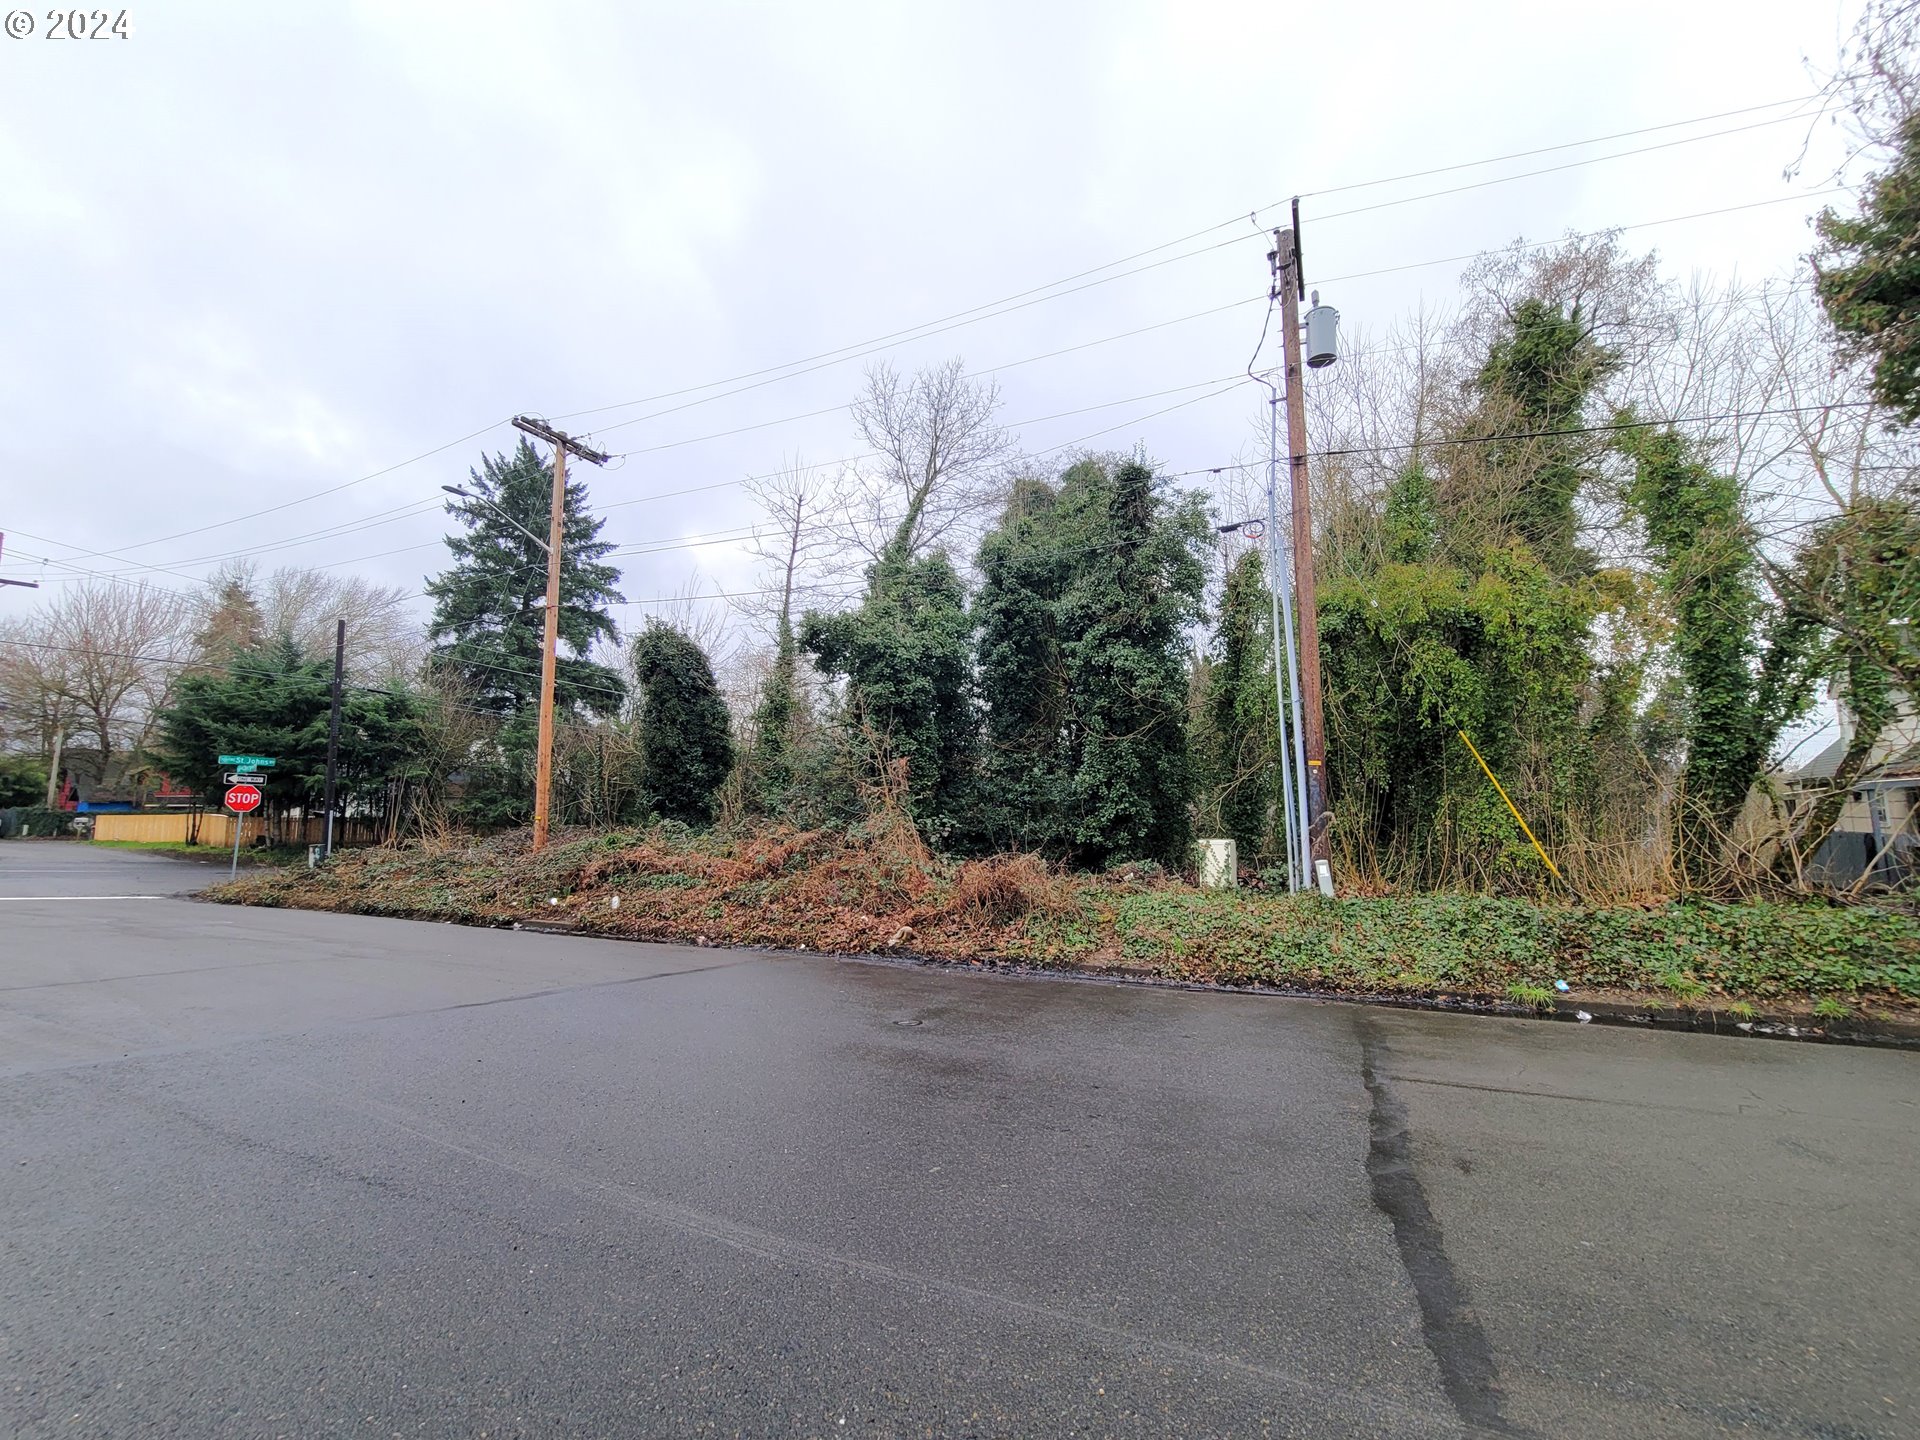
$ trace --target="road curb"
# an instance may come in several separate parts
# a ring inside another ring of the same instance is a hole
[[[669,942],[611,933],[571,923],[536,920],[512,921],[506,928],[535,933],[652,944],[675,943],[760,954],[816,957],[964,973],[988,973],[1025,978],[1316,1001],[1513,1020],[1532,1020],[1757,1039],[1920,1050],[1920,1023],[1870,1019],[1824,1022],[1789,1015],[1758,1013],[1744,1017],[1724,1008],[1693,1008],[1571,997],[1556,999],[1548,1009],[1497,999],[1445,994],[1388,994],[1260,985],[1229,985],[1142,973],[1127,973],[1067,966],[1038,966],[988,958],[967,962],[903,951],[855,953],[708,944],[705,940]]]

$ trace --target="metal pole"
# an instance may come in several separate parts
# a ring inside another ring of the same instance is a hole
[[[538,852],[547,842],[550,825],[550,800],[557,652],[565,498],[565,459],[568,447],[564,443],[554,446],[554,474],[549,531],[548,570],[542,662],[532,849]]]
[[[1302,720],[1301,681],[1294,631],[1294,617],[1291,592],[1293,577],[1287,561],[1287,550],[1275,542],[1276,581],[1282,613],[1288,695],[1291,708],[1293,751],[1293,774],[1296,791],[1295,802],[1299,820],[1295,859],[1301,877],[1299,889],[1312,889],[1315,879],[1309,825],[1309,782]]]
[[[330,858],[333,848],[338,744],[341,713],[346,624],[343,617],[337,622],[335,659],[332,688],[324,792],[325,824],[323,854]]]
[[[1278,471],[1278,395],[1270,400],[1270,460],[1267,493],[1267,535],[1268,547],[1267,582],[1271,602],[1272,638],[1269,655],[1275,671],[1276,697],[1276,723],[1289,891],[1298,891],[1304,883],[1299,863],[1299,844],[1294,789],[1294,769],[1289,748],[1286,674],[1282,661],[1283,620],[1281,602],[1282,587],[1279,556],[1276,488]]]
[[[1293,574],[1299,597],[1299,671],[1309,806],[1307,817],[1310,858],[1315,861],[1331,859],[1328,833],[1324,722],[1308,478],[1306,430],[1299,309],[1300,281],[1295,231],[1286,228],[1275,235],[1282,273],[1280,291],[1282,305],[1293,530]]]
[[[244,811],[233,815],[234,840],[230,870],[230,884],[237,876],[237,861],[240,845],[240,839],[244,824],[245,816]]]

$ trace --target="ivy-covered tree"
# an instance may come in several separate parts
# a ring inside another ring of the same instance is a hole
[[[1069,467],[1057,484],[1027,483],[982,548],[983,587],[974,612],[982,632],[980,692],[987,719],[988,755],[984,805],[992,838],[1098,866],[1136,857],[1176,863],[1185,860],[1194,777],[1187,731],[1186,629],[1201,616],[1209,526],[1200,497],[1173,495],[1138,459],[1089,457]]]
[[[1577,494],[1596,473],[1601,447],[1592,434],[1565,433],[1579,429],[1600,384],[1617,365],[1617,357],[1596,342],[1580,305],[1563,306],[1532,296],[1513,308],[1504,334],[1495,339],[1474,380],[1480,408],[1474,429],[1489,437],[1464,477],[1470,485],[1498,493],[1504,503],[1501,520],[1559,576],[1591,572],[1593,560],[1578,547]]]
[[[874,779],[897,758],[907,760],[908,806],[915,821],[935,839],[945,841],[962,821],[974,750],[970,638],[963,583],[943,550],[910,559],[895,545],[868,569],[868,592],[858,609],[833,615],[807,614],[800,629],[800,643],[826,672],[847,679],[846,721]]]
[[[1229,568],[1214,633],[1203,699],[1203,775],[1222,833],[1236,839],[1245,858],[1282,851],[1285,845],[1277,840],[1282,801],[1277,760],[1276,689],[1272,642],[1271,603],[1260,552],[1249,549]]]
[[[794,778],[794,748],[801,701],[798,670],[799,646],[789,621],[783,616],[779,625],[774,656],[750,720],[751,742],[746,765],[750,773],[749,802],[759,814],[778,814],[784,810]]]
[[[530,811],[544,627],[547,556],[541,544],[549,530],[553,473],[530,443],[523,439],[513,455],[486,455],[467,486],[476,499],[456,499],[447,508],[463,527],[446,539],[454,563],[425,587],[435,606],[429,628],[435,674],[460,681],[471,705],[498,717],[500,724],[492,754],[477,758],[467,791],[467,817],[483,824],[516,823]],[[608,607],[624,598],[614,588],[620,572],[602,560],[614,547],[598,538],[604,522],[589,513],[585,484],[569,479],[566,491],[555,692],[558,711],[605,717],[618,713],[627,695],[620,671],[587,658],[595,642],[617,636]]]
[[[1072,696],[1057,629],[1057,606],[1066,586],[1073,558],[1058,541],[1058,489],[1043,479],[1018,479],[997,525],[985,536],[978,554],[982,585],[971,612],[977,630],[978,686],[984,703],[976,822],[989,849],[1002,850],[1049,845],[1060,849],[1072,823],[1072,753],[1063,741],[1073,730]]]
[[[1444,531],[1434,487],[1417,462],[1398,476],[1383,499],[1378,521],[1385,533],[1380,564],[1334,575],[1319,591],[1323,660],[1336,843],[1379,873],[1423,885],[1543,882],[1548,876],[1458,735],[1467,732],[1550,848],[1561,838],[1561,818],[1577,813],[1591,789],[1583,784],[1592,737],[1582,721],[1593,666],[1588,633],[1605,597],[1592,579],[1556,575],[1527,543],[1513,540],[1482,550],[1468,566],[1437,549],[1432,538]]]
[[[1626,430],[1618,443],[1636,466],[1625,497],[1645,525],[1660,590],[1674,618],[1672,650],[1683,688],[1684,746],[1677,845],[1684,873],[1695,883],[1705,882],[1783,726],[1804,708],[1811,693],[1810,633],[1799,611],[1768,607],[1758,582],[1758,559],[1736,479],[1708,464],[1686,438],[1672,431]]]
[[[726,780],[734,759],[729,717],[707,655],[694,640],[666,623],[653,621],[632,645],[632,665],[641,694],[640,727],[646,790],[652,808],[663,817],[703,826],[712,821],[714,794]]]
[[[333,669],[330,660],[306,660],[290,636],[283,634],[257,647],[237,652],[222,671],[181,677],[169,706],[157,713],[156,739],[148,746],[148,757],[177,782],[187,784],[212,803],[224,789],[220,754],[258,754],[278,761],[260,780],[269,814],[282,815],[297,807],[311,814],[323,799]],[[338,796],[344,804],[357,795],[372,802],[389,781],[409,773],[418,749],[420,706],[405,690],[350,687],[343,690],[338,768]]]

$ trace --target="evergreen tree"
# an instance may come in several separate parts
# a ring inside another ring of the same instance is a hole
[[[1828,208],[1815,221],[1821,243],[1813,258],[1815,291],[1839,337],[1844,356],[1871,362],[1873,394],[1908,424],[1920,418],[1920,8],[1910,0],[1867,0],[1828,93],[1829,107],[1846,109],[1856,138],[1883,163],[1859,197],[1857,215],[1843,216]]]
[[[48,780],[45,766],[30,756],[0,754],[0,809],[15,807],[39,805],[43,802]]]
[[[323,798],[332,683],[331,659],[306,661],[292,638],[284,633],[265,644],[236,653],[223,671],[180,678],[171,705],[156,714],[157,739],[148,747],[149,757],[176,781],[190,786],[211,802],[224,790],[220,754],[257,754],[279,762],[259,779],[268,811],[282,815],[295,806],[311,813]],[[420,706],[406,691],[352,686],[343,690],[338,771],[340,796],[372,795],[411,768],[418,745]]]
[[[1063,855],[1095,866],[1133,858],[1184,860],[1194,779],[1187,735],[1185,628],[1200,617],[1208,527],[1199,497],[1173,498],[1157,487],[1151,469],[1139,460],[1089,458],[1070,466],[1056,486],[1028,482],[982,548],[983,588],[974,610],[982,632],[981,684],[989,738],[986,816],[994,840]]]
[[[1920,418],[1920,116],[1904,123],[1894,163],[1868,184],[1858,215],[1842,216],[1828,208],[1815,221],[1822,245],[1815,257],[1815,291],[1847,354],[1871,362],[1873,394],[1908,424]]]
[[[807,614],[799,641],[827,673],[844,676],[848,683],[846,719],[856,743],[866,750],[869,776],[892,759],[905,758],[908,767],[909,809],[915,821],[936,840],[945,840],[961,822],[974,750],[970,631],[961,579],[943,550],[911,559],[895,545],[868,570],[868,592],[859,609],[834,615]]]
[[[429,631],[436,673],[458,679],[474,706],[500,718],[492,762],[477,765],[466,794],[468,817],[483,823],[515,823],[529,811],[543,645],[547,555],[532,536],[546,537],[549,527],[553,473],[528,441],[522,440],[514,454],[486,456],[467,487],[478,499],[454,501],[447,507],[464,528],[446,539],[454,563],[425,587],[435,605]],[[569,480],[566,490],[555,689],[556,711],[604,717],[618,713],[626,697],[620,672],[586,658],[595,642],[617,637],[608,606],[623,599],[614,588],[619,571],[601,561],[614,547],[598,538],[604,522],[589,513],[585,484]]]
[[[261,607],[245,582],[237,576],[230,576],[221,582],[206,607],[203,619],[195,635],[194,646],[197,657],[202,662],[218,666],[230,663],[237,654],[262,647],[267,638]]]
[[[693,639],[669,625],[654,620],[634,642],[632,652],[633,673],[641,691],[640,730],[647,792],[653,808],[663,817],[701,826],[712,822],[714,794],[732,769],[734,755],[728,714],[707,655]]]

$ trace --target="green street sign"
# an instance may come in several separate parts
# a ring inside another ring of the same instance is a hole
[[[274,758],[248,755],[220,755],[217,762],[222,765],[230,765],[246,770],[274,767],[277,763]]]

